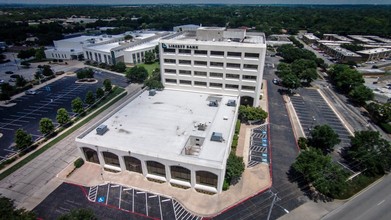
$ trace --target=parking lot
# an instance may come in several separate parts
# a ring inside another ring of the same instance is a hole
[[[340,120],[334,112],[316,89],[308,89],[305,88],[298,90],[298,95],[292,96],[290,98],[300,121],[300,123],[307,137],[310,135],[310,131],[317,125],[327,124],[338,134],[341,141],[338,147],[343,147],[349,145],[350,141],[350,134],[341,122]]]
[[[66,76],[37,90],[35,95],[24,95],[11,101],[17,104],[11,107],[0,107],[0,131],[3,135],[0,140],[0,159],[4,159],[8,155],[12,155],[15,151],[12,146],[14,139],[14,135],[17,129],[21,128],[31,134],[34,141],[42,137],[42,135],[39,131],[39,123],[40,119],[45,117],[49,118],[57,125],[56,120],[57,110],[60,108],[65,108],[70,115],[74,115],[71,109],[71,101],[77,97],[80,97],[83,101],[88,90],[89,91],[95,92],[97,88],[102,86],[102,83],[105,78],[110,78],[113,84],[121,86],[126,86],[127,84],[125,78],[123,77],[107,73],[100,73],[95,76],[99,83],[91,84],[76,84],[76,76]]]
[[[55,219],[60,215],[68,212],[73,209],[80,208],[89,208],[93,210],[98,219],[162,219],[177,220],[181,219],[192,220],[197,220],[202,218],[189,212],[179,203],[175,199],[141,190],[131,188],[115,184],[106,184],[90,187],[85,187],[64,183],[54,191],[41,203],[33,210],[39,215],[37,216],[46,219]],[[110,213],[114,214],[112,216],[108,215]]]
[[[269,125],[265,124],[260,126],[253,129],[252,130],[251,138],[250,143],[250,149],[248,167],[252,167],[263,162],[265,163],[269,163],[269,158],[270,158],[268,154],[269,150],[268,149],[269,144],[268,137],[268,126]]]

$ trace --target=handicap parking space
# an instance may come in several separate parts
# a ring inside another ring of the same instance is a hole
[[[350,139],[349,140],[350,134],[344,126],[341,121],[335,113],[326,102],[320,94],[317,89],[307,89],[303,88],[303,89],[298,90],[298,95],[292,96],[290,98],[304,132],[307,137],[310,135],[310,131],[317,125],[328,124],[339,136],[341,140],[339,147],[348,146]]]
[[[269,163],[268,147],[269,143],[268,138],[268,126],[269,125],[265,124],[253,129],[252,130],[250,142],[249,156],[248,163],[247,167],[252,167],[263,162],[265,163]]]
[[[110,207],[117,208],[128,212],[135,213],[157,219],[201,219],[201,217],[195,215],[190,212],[174,199],[168,197],[138,189],[109,183],[101,185],[94,186],[87,189],[88,193],[88,199],[92,202],[108,205]]]

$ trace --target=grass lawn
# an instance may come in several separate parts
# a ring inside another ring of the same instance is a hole
[[[145,68],[147,70],[149,75],[151,75],[154,69],[155,70],[157,68],[159,68],[159,63],[157,62],[155,62],[151,64],[139,64],[136,66],[141,66]]]

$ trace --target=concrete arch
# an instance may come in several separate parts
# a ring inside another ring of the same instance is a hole
[[[97,151],[93,149],[86,147],[82,147],[82,150],[87,161],[90,162],[100,164],[99,157]]]
[[[130,156],[125,156],[123,157],[126,169],[126,170],[139,173],[143,174],[142,173],[142,165],[141,160],[138,159],[134,157]]]
[[[105,164],[113,166],[120,167],[120,163],[118,155],[115,154],[110,152],[102,152],[103,157],[105,162]]]
[[[211,172],[207,171],[202,171],[202,170],[200,171],[196,171],[196,184],[200,184],[208,186],[211,186],[217,188],[218,182],[218,175],[215,174]]]
[[[254,98],[249,96],[241,96],[240,99],[240,105],[243,105],[248,106],[246,105],[250,106],[253,106],[254,102]]]
[[[147,168],[148,174],[151,174],[159,176],[166,177],[165,165],[161,163],[154,161],[146,161]]]
[[[191,171],[188,169],[184,167],[180,166],[171,166],[170,169],[171,177],[172,179],[176,179],[188,182],[191,182]]]

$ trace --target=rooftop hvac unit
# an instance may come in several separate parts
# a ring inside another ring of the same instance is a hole
[[[96,129],[96,133],[99,135],[102,135],[106,132],[108,131],[107,125],[101,124],[103,125],[99,125]]]
[[[156,90],[155,89],[151,89],[150,91],[149,89],[149,96],[154,96],[156,94]]]
[[[212,100],[209,102],[209,106],[214,107],[218,107],[218,101],[216,100]]]
[[[198,130],[203,131],[205,131],[207,126],[206,123],[200,123],[197,125],[198,129]]]
[[[224,138],[223,140],[222,133],[217,132],[213,132],[211,137],[211,141],[219,142],[223,142]]]
[[[236,100],[228,100],[227,105],[227,106],[231,106],[235,107],[236,105]]]

